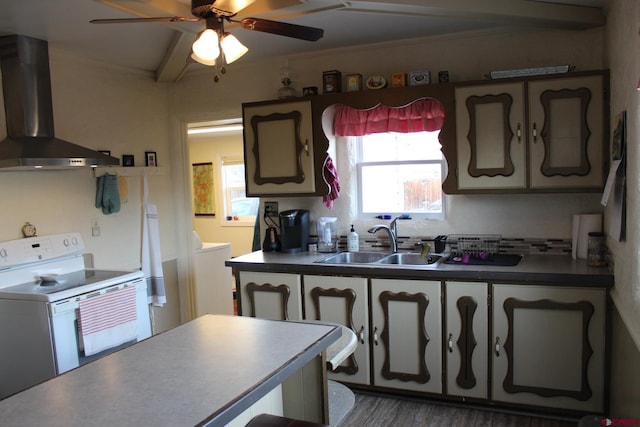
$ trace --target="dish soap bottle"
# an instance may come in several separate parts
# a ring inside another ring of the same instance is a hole
[[[351,229],[348,235],[347,240],[347,250],[351,252],[355,252],[359,251],[359,235],[355,232],[353,224],[352,223],[351,228]]]

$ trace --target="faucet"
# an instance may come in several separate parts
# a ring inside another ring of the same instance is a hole
[[[375,225],[368,230],[368,232],[373,234],[380,230],[384,230],[388,233],[391,245],[392,252],[398,252],[397,235],[397,220],[402,219],[411,219],[403,216],[400,216],[393,219],[389,226],[383,225]]]

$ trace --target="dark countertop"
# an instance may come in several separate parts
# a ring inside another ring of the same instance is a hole
[[[168,426],[225,425],[290,376],[315,358],[341,336],[341,330],[338,326],[291,322],[281,322],[245,317],[217,315],[206,315],[52,379],[8,398],[0,402],[0,423],[3,427],[16,426]]]
[[[406,278],[430,280],[465,280],[509,283],[513,282],[552,285],[590,286],[612,288],[615,278],[608,267],[597,268],[588,266],[587,261],[582,259],[575,260],[567,255],[525,255],[517,266],[486,266],[439,263],[435,266],[396,265],[380,264],[327,264],[315,262],[332,254],[303,252],[295,254],[257,251],[228,260],[226,265],[243,271],[292,273],[305,274],[358,276],[389,278]]]

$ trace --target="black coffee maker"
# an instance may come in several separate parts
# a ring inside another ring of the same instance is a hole
[[[280,229],[281,252],[292,253],[306,251],[309,237],[309,210],[288,210],[279,213]]]

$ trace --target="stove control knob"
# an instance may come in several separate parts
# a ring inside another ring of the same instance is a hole
[[[1,248],[0,251],[0,257],[5,258],[7,257],[7,252],[5,248]]]
[[[65,247],[69,247],[70,243],[68,239],[66,238],[63,239],[63,244]]]
[[[74,246],[77,246],[78,244],[78,239],[76,237],[72,237],[71,242]]]

